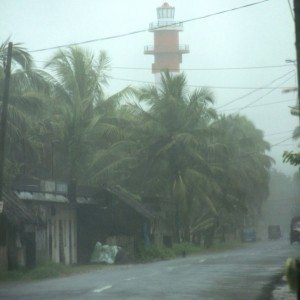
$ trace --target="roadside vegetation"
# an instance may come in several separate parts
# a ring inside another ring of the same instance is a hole
[[[197,255],[221,252],[224,251],[241,247],[245,245],[239,241],[233,241],[224,243],[222,242],[216,242],[208,249],[203,248],[203,246],[190,243],[186,243],[174,244],[172,248],[152,246],[142,248],[138,253],[137,262],[143,263],[144,262],[151,262],[161,260],[166,260],[178,257],[184,257],[192,255]]]
[[[114,268],[114,265],[100,264],[76,265],[67,265],[50,262],[36,266],[34,269],[22,269],[7,271],[0,271],[0,282],[21,281],[43,280],[44,279],[64,277],[110,268]],[[220,252],[241,247],[244,245],[240,242],[229,242],[225,243],[217,242],[209,249],[205,249],[201,246],[188,243],[175,244],[172,248],[151,246],[140,248],[138,252],[135,261],[132,263],[147,263],[156,261],[173,259],[177,257],[183,257],[193,255],[197,255]]]
[[[100,270],[109,266],[103,265],[67,265],[50,262],[39,265],[32,269],[22,269],[7,271],[0,271],[0,282],[14,281],[18,281],[23,280],[21,281],[40,280],[50,278],[55,278],[68,276],[76,274],[84,273],[92,271]]]
[[[203,239],[205,248],[212,247],[216,234],[225,242],[229,234],[235,236],[244,224],[254,225],[259,215],[260,207],[268,195],[269,171],[272,161],[267,152],[270,146],[264,139],[264,134],[247,118],[238,114],[221,115],[216,109],[213,91],[204,88],[198,89],[190,88],[184,74],[173,76],[167,72],[163,74],[160,86],[149,85],[141,87],[129,86],[111,96],[107,94],[111,62],[105,52],[94,54],[87,49],[76,47],[59,50],[51,57],[42,70],[36,68],[32,56],[20,45],[14,45],[11,96],[8,114],[8,137],[6,170],[7,188],[13,181],[28,177],[46,179],[50,178],[89,186],[117,185],[134,194],[154,207],[158,207],[172,226],[173,235],[177,243],[188,243]],[[0,48],[0,95],[3,87],[5,53],[8,40]],[[165,249],[156,255],[163,257],[171,254]]]

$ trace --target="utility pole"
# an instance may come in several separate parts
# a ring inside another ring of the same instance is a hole
[[[298,0],[294,0],[294,12],[295,28],[296,40],[295,44],[296,48],[297,68],[298,94],[298,111],[300,108],[300,64],[300,1]],[[299,123],[300,121],[300,113],[299,115]]]
[[[0,125],[0,180],[0,201],[2,201],[3,188],[4,182],[4,173],[5,151],[5,142],[7,123],[7,114],[9,98],[9,89],[10,83],[11,67],[12,53],[13,43],[9,42],[8,46],[7,55],[7,59],[5,69],[4,88],[2,102],[2,107]]]

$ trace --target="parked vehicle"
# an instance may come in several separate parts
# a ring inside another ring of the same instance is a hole
[[[300,244],[300,216],[296,216],[298,217],[294,217],[291,222],[290,237],[290,243],[293,244],[295,242],[299,242]]]
[[[256,232],[254,228],[248,227],[250,228],[244,228],[242,231],[242,242],[255,242],[256,240]]]
[[[271,240],[276,240],[282,237],[281,230],[279,225],[269,225],[268,228],[268,239]]]

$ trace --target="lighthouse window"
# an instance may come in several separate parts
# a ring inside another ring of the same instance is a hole
[[[157,13],[159,19],[162,18],[161,10],[159,9],[158,8]]]

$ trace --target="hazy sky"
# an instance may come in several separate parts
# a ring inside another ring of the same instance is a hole
[[[113,35],[148,28],[148,23],[156,20],[156,8],[164,1],[150,0],[30,0],[0,0],[0,38],[4,41],[10,34],[13,42],[23,42],[28,49],[37,49]],[[205,68],[284,65],[286,59],[295,59],[294,38],[294,26],[287,0],[270,0],[270,1],[253,7],[184,24],[184,32],[180,33],[180,43],[189,44],[191,52],[183,56],[182,68]],[[288,106],[295,105],[296,94],[283,94],[279,88],[272,92],[268,90],[260,90],[220,110],[226,113],[233,112],[257,99],[256,106],[272,102],[287,101],[282,103],[244,109],[240,114],[244,114],[265,132],[266,138],[272,145],[290,137],[299,120],[290,114]],[[143,67],[149,70],[122,70],[113,68],[111,75],[119,80],[113,78],[107,92],[111,93],[131,83],[120,79],[126,79],[150,81],[155,80],[150,69],[154,57],[143,54],[143,46],[153,43],[153,33],[146,32],[127,37],[84,45],[93,51],[106,50],[111,59],[113,67]],[[200,86],[229,87],[256,87],[263,86],[295,69],[292,63],[286,67],[270,69],[212,71],[186,71],[189,84]],[[170,0],[170,4],[176,7],[175,17],[178,21],[204,15],[257,1],[258,0]],[[272,148],[271,154],[277,161],[276,168],[288,174],[292,174],[297,169],[282,163],[282,152],[286,149],[296,149],[294,140],[290,140]],[[217,107],[251,91],[250,89],[229,89],[213,88]],[[45,52],[33,53],[36,60],[46,61],[55,52],[47,51]],[[272,86],[278,86],[294,74],[290,74],[275,82]],[[295,86],[295,77],[292,77],[283,86]]]

